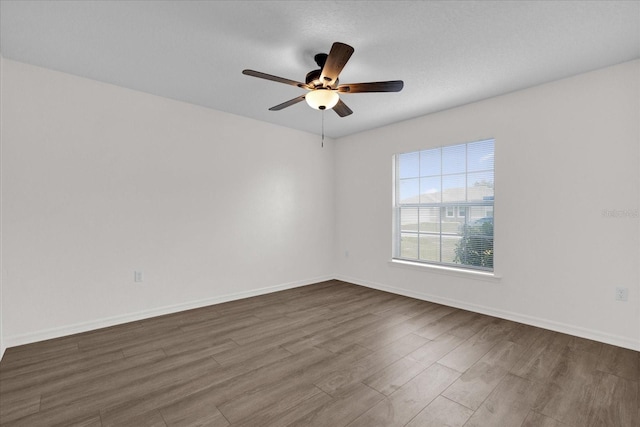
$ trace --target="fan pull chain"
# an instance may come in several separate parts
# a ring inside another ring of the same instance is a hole
[[[326,111],[322,110],[322,133],[321,148],[325,147],[324,146],[324,116],[325,112]]]

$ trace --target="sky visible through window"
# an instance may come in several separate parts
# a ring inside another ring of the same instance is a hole
[[[446,190],[466,188],[481,184],[487,184],[493,187],[494,177],[494,139],[475,142],[402,154],[398,158],[399,203],[418,203],[420,194],[439,193],[444,194],[446,199],[448,193],[455,194]],[[461,194],[449,200],[441,200],[442,202],[469,201]]]

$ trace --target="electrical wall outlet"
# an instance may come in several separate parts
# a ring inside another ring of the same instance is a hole
[[[140,283],[138,282],[143,282],[143,272],[141,271],[134,271],[134,282]]]
[[[615,300],[620,301],[628,301],[628,288],[624,287],[617,287],[615,291]]]

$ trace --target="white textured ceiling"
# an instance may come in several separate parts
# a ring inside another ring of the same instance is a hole
[[[333,111],[324,112],[326,135],[339,137],[630,60],[640,57],[640,1],[339,1],[332,2],[310,1],[18,1],[0,0],[0,53],[7,58],[314,133],[320,133],[322,113],[300,103],[275,113],[267,108],[305,93],[302,89],[240,74],[245,67],[303,82],[306,73],[316,67],[312,57],[318,52],[328,52],[334,40],[352,45],[355,52],[339,77],[342,83],[403,79],[405,84],[403,92],[340,95],[355,114],[340,119]]]

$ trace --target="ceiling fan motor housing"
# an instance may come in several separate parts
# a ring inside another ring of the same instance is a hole
[[[321,80],[321,75],[322,69],[316,69],[318,70],[313,70],[306,74],[305,83],[310,86],[314,88],[318,88],[324,86]],[[327,87],[336,88],[340,81],[336,78],[332,85]]]

